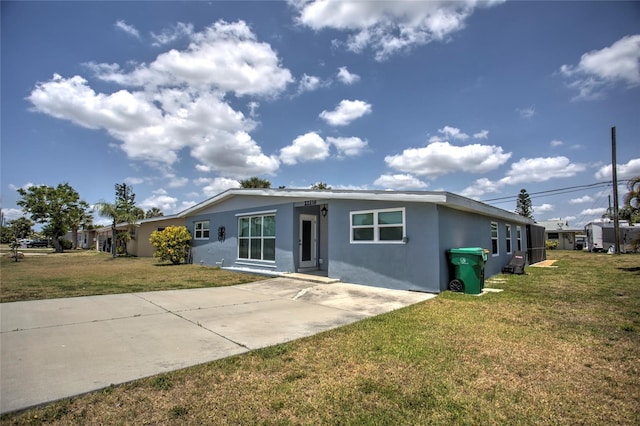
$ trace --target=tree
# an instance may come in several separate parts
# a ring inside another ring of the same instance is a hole
[[[77,248],[78,235],[78,231],[80,228],[85,229],[89,228],[93,226],[93,215],[87,210],[79,210],[72,213],[69,218],[70,222],[70,226],[72,233],[72,250]]]
[[[17,239],[22,239],[26,238],[30,236],[32,232],[32,228],[34,224],[33,222],[25,217],[21,217],[13,220],[7,223],[8,227],[12,230],[13,236]]]
[[[149,242],[155,247],[154,257],[158,257],[162,261],[169,261],[175,265],[180,264],[182,261],[186,261],[190,248],[191,235],[185,226],[167,226],[164,230],[152,232]]]
[[[18,192],[23,198],[16,203],[22,207],[25,212],[30,214],[32,220],[43,225],[43,234],[52,239],[56,252],[62,252],[63,249],[59,239],[67,233],[71,226],[71,218],[87,210],[90,206],[86,202],[81,200],[79,194],[67,183],[63,183],[54,188],[45,185],[33,186],[18,189]]]
[[[239,181],[241,188],[271,188],[271,183],[269,180],[261,179],[257,177],[251,177],[251,178]]]
[[[127,249],[127,243],[131,238],[129,230],[117,232],[117,223],[127,223],[129,227],[135,225],[137,221],[144,218],[144,210],[135,206],[135,195],[131,186],[124,183],[121,184],[115,184],[115,203],[110,203],[103,201],[96,203],[96,209],[101,216],[112,219],[112,256],[116,257],[116,252],[118,244],[123,248],[125,254],[128,254]]]
[[[627,183],[627,187],[628,191],[625,195],[623,200],[624,206],[625,215],[625,219],[629,220],[629,223],[632,224],[640,221],[640,175],[630,179]]]
[[[157,217],[161,217],[164,216],[163,212],[158,208],[157,207],[153,207],[153,208],[147,210],[144,217],[146,219]]]
[[[318,182],[314,184],[313,184],[310,189],[315,190],[331,190],[332,188],[325,183],[323,182]]]
[[[110,218],[112,221],[111,228],[112,234],[111,253],[113,258],[117,257],[116,256],[116,250],[115,237],[117,232],[118,214],[116,204],[103,201],[100,201],[94,205],[94,208],[98,213],[101,216]]]
[[[135,225],[137,221],[144,218],[144,210],[136,206],[135,195],[131,186],[124,183],[120,184],[115,184],[116,196],[116,205],[118,212],[118,220],[120,223],[125,222],[128,224],[128,230],[117,232],[117,239],[125,254],[128,254],[127,248],[127,244],[131,239],[130,228]]]
[[[515,212],[520,215],[526,217],[533,219],[533,209],[531,200],[529,195],[525,189],[521,189],[517,199],[517,203]]]

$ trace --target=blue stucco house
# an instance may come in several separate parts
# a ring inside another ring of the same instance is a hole
[[[194,263],[273,274],[312,271],[346,282],[389,288],[438,293],[446,289],[449,281],[448,249],[460,247],[482,247],[489,250],[485,271],[487,277],[500,273],[515,251],[530,248],[527,230],[535,224],[531,219],[464,197],[447,192],[417,192],[332,190],[288,189],[230,189],[178,214],[192,234],[192,258]]]

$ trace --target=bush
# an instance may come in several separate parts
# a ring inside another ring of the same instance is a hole
[[[161,231],[155,231],[152,233],[149,241],[155,248],[154,256],[159,258],[162,261],[169,261],[175,265],[179,264],[187,258],[190,248],[191,235],[185,226],[169,226]]]
[[[546,239],[545,244],[547,250],[552,250],[556,249],[559,245],[559,242],[555,240],[547,240]]]
[[[60,241],[61,247],[62,245],[63,250],[71,250],[73,246],[72,240],[62,239]]]

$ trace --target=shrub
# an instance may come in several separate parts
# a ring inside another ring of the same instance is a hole
[[[67,239],[61,239],[60,242],[63,249],[64,250],[68,250],[72,249],[73,245],[72,241]]]
[[[547,250],[552,250],[556,249],[559,245],[559,242],[555,240],[547,240],[546,239],[545,244]]]
[[[161,231],[155,231],[152,233],[149,241],[155,248],[154,256],[159,258],[162,261],[169,261],[174,264],[179,264],[187,258],[190,248],[191,235],[185,226],[169,226]]]

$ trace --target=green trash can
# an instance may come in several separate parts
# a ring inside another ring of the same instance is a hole
[[[452,277],[449,283],[449,290],[459,292],[463,291],[467,294],[480,294],[484,286],[484,274],[488,251],[482,248],[473,247],[475,248],[455,248],[449,250],[449,257],[452,269]]]

